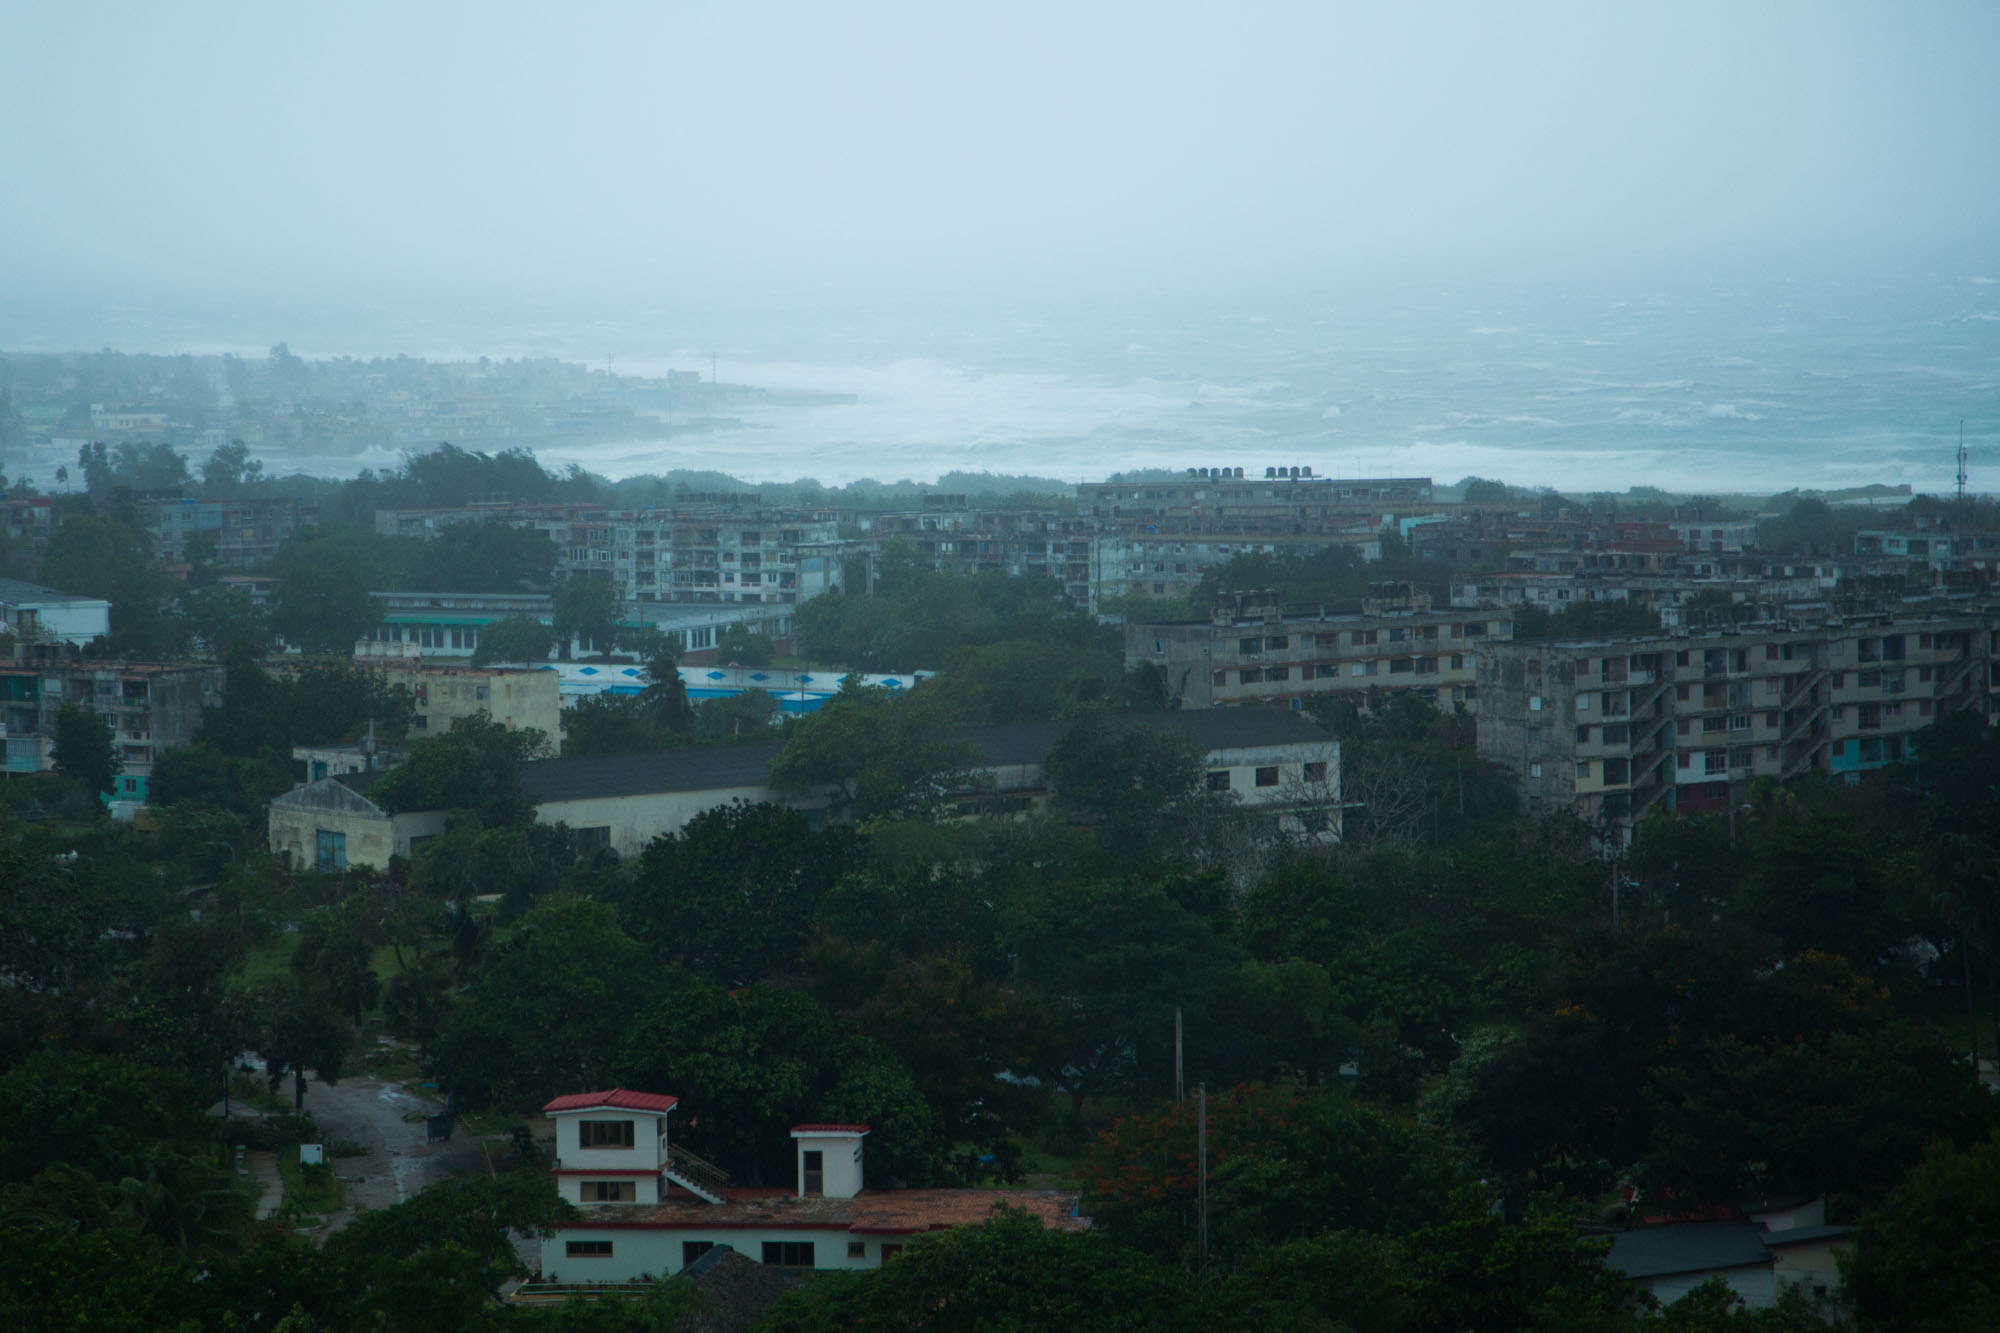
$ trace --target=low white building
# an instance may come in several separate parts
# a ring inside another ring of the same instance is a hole
[[[81,648],[96,639],[108,637],[111,605],[107,600],[76,595],[20,580],[0,578],[0,631],[22,642],[66,642]]]
[[[934,1189],[870,1191],[865,1184],[863,1148],[869,1125],[805,1123],[793,1128],[797,1174],[792,1188],[736,1188],[719,1169],[671,1142],[668,1121],[679,1100],[672,1096],[617,1089],[559,1096],[543,1108],[556,1123],[557,1155],[552,1168],[561,1196],[582,1211],[577,1221],[559,1227],[543,1242],[542,1280],[559,1284],[630,1283],[672,1277],[721,1244],[768,1265],[792,1269],[864,1269],[878,1267],[899,1252],[910,1237],[954,1226],[981,1224],[1001,1205],[1034,1213],[1050,1228],[1081,1230],[1089,1224],[1079,1214],[1080,1194],[1061,1190]]]

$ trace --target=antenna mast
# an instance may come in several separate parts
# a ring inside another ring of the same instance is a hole
[[[1964,422],[1961,418],[1959,444],[1956,455],[1956,498],[1961,503],[1965,501],[1968,481],[1967,453],[1964,441]]]

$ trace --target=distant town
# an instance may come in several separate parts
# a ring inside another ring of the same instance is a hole
[[[741,391],[692,379],[648,386],[553,364],[300,363],[281,347],[259,365],[127,357],[9,360],[0,420],[9,451],[73,444],[72,461],[0,484],[0,1032],[0,1230],[47,1248],[59,1224],[97,1238],[86,1293],[130,1268],[137,1326],[221,1326],[190,1264],[233,1275],[227,1305],[340,1328],[403,1318],[451,1264],[477,1263],[439,1327],[816,1328],[930,1309],[937,1272],[1001,1273],[1037,1312],[1083,1288],[1149,1327],[1267,1328],[1315,1300],[1284,1285],[1337,1272],[1411,1293],[1392,1328],[1533,1327],[1552,1305],[1636,1329],[1662,1306],[1830,1330],[1884,1304],[1956,1181],[1994,1179],[2000,947],[1990,906],[2000,751],[2000,510],[1979,493],[1571,494],[1483,478],[1337,477],[1304,462],[1246,459],[1081,482],[954,473],[938,483],[752,486],[715,472],[610,479],[542,466],[528,444],[568,431],[623,430],[653,393],[703,412]],[[391,445],[401,461],[345,480],[274,474],[264,449]],[[1492,1266],[1538,1277],[1496,1297]]]

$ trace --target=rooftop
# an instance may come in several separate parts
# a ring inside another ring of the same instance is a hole
[[[1608,1266],[1634,1278],[1652,1277],[1767,1265],[1772,1259],[1760,1228],[1747,1222],[1717,1222],[1672,1224],[1624,1232],[1616,1237],[1607,1260]]]
[[[543,1109],[544,1114],[550,1114],[607,1107],[645,1112],[664,1113],[674,1108],[679,1100],[675,1096],[614,1089],[606,1091],[577,1093],[560,1096],[547,1103]]]
[[[907,1234],[982,1223],[1001,1205],[1034,1213],[1051,1229],[1084,1230],[1089,1223],[1078,1215],[1080,1193],[1062,1190],[920,1189],[864,1192],[851,1198],[799,1197],[782,1191],[730,1189],[722,1191],[724,1203],[711,1204],[677,1193],[664,1203],[650,1206],[608,1205],[584,1208],[576,1227],[630,1229],[839,1229],[868,1233]]]
[[[48,586],[10,578],[0,578],[0,603],[12,604],[57,601],[99,602],[104,599],[69,593]]]

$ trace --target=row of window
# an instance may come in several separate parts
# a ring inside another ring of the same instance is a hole
[[[1373,659],[1345,664],[1351,677],[1371,677],[1383,674],[1382,665],[1387,662],[1387,674],[1436,675],[1447,661],[1451,670],[1457,671],[1466,669],[1466,654],[1452,654],[1446,659],[1435,657]],[[1238,683],[1244,685],[1285,682],[1291,679],[1293,667],[1278,665],[1237,669]],[[1334,679],[1341,676],[1341,662],[1298,665],[1299,680]],[[1219,688],[1229,683],[1227,670],[1215,670],[1212,684]]]
[[[1280,770],[1278,766],[1255,767],[1253,774],[1254,787],[1265,788],[1278,786],[1280,781]],[[1206,776],[1207,788],[1212,791],[1229,791],[1233,785],[1233,770],[1222,769],[1208,772]],[[1307,762],[1302,765],[1301,776],[1303,781],[1311,783],[1321,783],[1327,780],[1327,764],[1323,762]]]
[[[809,1241],[767,1241],[762,1244],[761,1262],[770,1266],[796,1268],[816,1268],[816,1243]],[[615,1242],[609,1240],[570,1240],[565,1245],[565,1257],[572,1259],[612,1258]],[[682,1243],[682,1263],[684,1268],[698,1260],[714,1248],[713,1241],[687,1241]],[[849,1240],[846,1245],[848,1259],[866,1258],[866,1240]],[[901,1253],[902,1245],[885,1242],[881,1244],[881,1258],[886,1263]]]
[[[1395,626],[1385,629],[1358,629],[1345,632],[1348,646],[1373,646],[1382,642],[1395,643],[1438,639],[1444,630],[1444,637],[1484,637],[1490,632],[1487,622],[1477,621],[1444,625]],[[1238,638],[1238,655],[1252,656],[1267,652],[1285,651],[1291,647],[1291,635]],[[1302,648],[1309,637],[1315,649],[1339,648],[1343,633],[1334,631],[1299,635]],[[1386,640],[1379,637],[1386,632]]]

